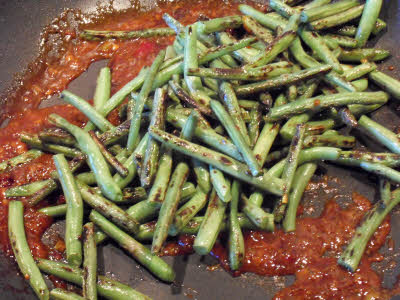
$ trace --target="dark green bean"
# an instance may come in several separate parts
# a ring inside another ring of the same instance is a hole
[[[299,82],[299,81],[323,74],[331,70],[332,67],[328,65],[319,65],[319,66],[299,71],[294,73],[281,75],[275,78],[255,83],[253,83],[236,87],[235,90],[238,95],[242,96],[264,91]]]
[[[357,41],[357,47],[359,48],[364,46],[367,41],[378,18],[381,8],[383,0],[368,0],[365,4],[356,34],[355,38]]]
[[[99,275],[97,281],[97,291],[99,295],[108,299],[116,300],[127,299],[150,300],[150,298],[140,293],[128,286],[104,276]],[[73,267],[67,264],[39,258],[38,261],[38,266],[42,272],[52,275],[56,276],[69,282],[82,286],[83,276],[83,272],[81,269]]]
[[[168,28],[153,28],[131,31],[120,31],[98,30],[91,30],[85,29],[80,35],[80,37],[87,40],[106,39],[132,39],[143,38],[163,36],[167,36],[175,34],[174,30],[167,27]]]
[[[83,220],[83,201],[76,182],[65,158],[61,153],[57,155],[53,156],[59,179],[63,190],[67,205],[66,220],[65,239],[67,262],[73,266],[79,267],[82,262],[82,245],[81,241]]]
[[[150,250],[138,242],[129,235],[121,230],[116,226],[100,214],[93,210],[90,215],[90,220],[94,223],[104,232],[111,238],[114,240],[124,249],[145,267],[153,274],[157,277],[164,281],[168,282],[172,282],[175,278],[175,274],[172,268],[159,257],[151,254]]]
[[[211,165],[225,172],[238,179],[249,183],[264,191],[273,193],[279,195],[282,193],[282,182],[280,179],[268,176],[265,174],[259,177],[252,177],[247,173],[249,170],[247,166],[235,160],[230,157],[193,143],[184,140],[167,133],[154,128],[150,128],[150,134],[159,141],[184,154],[195,158],[203,162]]]
[[[73,125],[63,118],[55,114],[52,114],[48,117],[49,121],[58,126],[63,128],[71,133],[77,140],[82,152],[86,154],[88,158],[88,162],[89,166],[95,175],[97,181],[101,189],[105,196],[114,201],[121,201],[122,197],[122,193],[120,189],[111,176],[107,163],[101,153],[97,146],[91,138],[89,134],[78,127]]]
[[[29,282],[39,299],[44,300],[49,300],[49,292],[45,282],[33,258],[26,238],[23,214],[24,210],[22,202],[18,201],[12,201],[9,203],[8,214],[8,234],[15,258],[22,274]]]
[[[82,285],[83,295],[85,299],[92,300],[97,300],[97,289],[96,285],[97,281],[97,252],[95,239],[94,234],[94,224],[90,222],[85,224],[83,228],[83,251],[84,255],[83,268],[83,280]]]

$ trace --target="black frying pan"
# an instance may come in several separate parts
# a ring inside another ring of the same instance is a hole
[[[247,273],[235,279],[221,269],[211,271],[209,267],[215,265],[216,261],[209,256],[205,257],[195,256],[167,258],[168,262],[173,266],[177,274],[177,284],[169,285],[159,282],[112,243],[99,248],[99,263],[101,272],[113,277],[158,300],[173,299],[270,299],[279,290],[294,280],[293,276],[269,278]],[[11,83],[14,74],[23,70],[26,65],[36,57],[38,50],[38,42],[41,29],[66,8],[78,8],[85,12],[94,12],[97,0],[16,0],[12,1],[0,0],[0,92],[4,92]],[[348,201],[352,191],[357,191],[370,199],[376,199],[376,185],[367,175],[360,172],[339,168],[330,165],[323,169],[328,175],[339,177],[342,184],[338,187],[339,192],[332,194],[321,193],[318,202],[310,198],[303,199],[306,203],[312,201],[319,212],[327,199],[338,194],[338,201]],[[382,48],[390,50],[393,56],[379,67],[384,69],[391,65],[397,69],[391,73],[400,78],[400,0],[385,0],[381,16],[388,24],[388,32],[372,41]],[[27,282],[19,275],[16,263],[0,254],[0,299],[36,299]],[[98,71],[107,62],[97,62],[90,67],[88,71],[73,82],[69,88],[83,97],[90,98],[93,93],[95,79]],[[400,124],[398,105],[392,103],[374,114],[375,119],[393,129]],[[392,220],[392,236],[395,242],[395,253],[400,253],[400,210],[396,211]],[[395,281],[400,270],[398,267],[383,274],[385,287],[391,287]],[[387,264],[393,261],[400,262],[398,256],[390,252],[382,264]],[[114,2],[114,7],[119,9],[129,7],[130,1],[121,1]],[[46,106],[55,104],[58,100],[54,97],[41,104]],[[63,223],[56,223],[52,229],[62,231]],[[377,151],[382,150],[372,143],[367,142],[372,150]],[[143,1],[148,8],[154,5],[154,1]]]

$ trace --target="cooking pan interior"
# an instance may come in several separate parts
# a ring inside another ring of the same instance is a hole
[[[195,255],[165,258],[174,268],[177,274],[176,284],[168,285],[160,282],[138,265],[113,243],[100,247],[99,252],[100,271],[104,274],[111,276],[156,299],[270,299],[279,290],[293,281],[293,277],[262,277],[252,274],[246,274],[235,278],[219,268],[215,269],[216,260],[209,256],[203,257]],[[6,92],[15,73],[20,71],[37,56],[38,44],[41,29],[66,8],[78,8],[85,12],[94,12],[98,1],[90,0],[64,0],[48,1],[26,0],[6,1],[0,0],[0,90]],[[315,205],[315,212],[320,212],[326,200],[336,196],[339,202],[344,203],[349,200],[353,191],[357,191],[372,200],[377,200],[375,180],[356,170],[339,168],[324,164],[319,176],[326,175],[340,178],[339,183],[331,183],[334,192],[327,192],[320,188],[317,197],[306,196],[304,201],[307,206]],[[386,0],[380,17],[388,23],[387,32],[374,40],[380,47],[391,51],[393,57],[379,67],[385,69],[393,65],[396,69],[390,73],[399,78],[400,18],[399,0]],[[10,259],[0,255],[0,299],[36,299],[25,280],[18,274],[17,267]],[[69,88],[84,98],[90,98],[94,90],[95,79],[100,68],[106,65],[108,61],[101,61],[91,65],[88,71],[72,82]],[[400,125],[398,105],[393,103],[374,114],[375,119],[393,129]],[[392,253],[400,253],[400,210],[396,209],[392,219],[392,236],[395,242],[395,249],[387,254],[384,264],[394,261],[399,262],[398,256]],[[383,273],[385,286],[390,287],[395,281],[400,269],[398,267]],[[131,6],[131,1],[114,1],[114,5],[118,10]],[[42,102],[42,106],[53,105],[59,101],[56,96]],[[58,222],[50,229],[62,232],[64,223]],[[382,150],[375,143],[364,141],[374,151]],[[154,3],[150,1],[142,2],[142,6],[151,7]]]

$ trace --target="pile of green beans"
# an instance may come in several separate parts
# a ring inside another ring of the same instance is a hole
[[[105,67],[99,73],[93,106],[80,97],[66,90],[61,93],[61,98],[81,111],[90,120],[82,129],[56,114],[49,115],[49,120],[54,126],[35,135],[21,134],[21,139],[32,150],[0,163],[0,173],[34,160],[45,152],[53,153],[56,170],[49,179],[7,189],[4,195],[12,200],[9,206],[9,235],[18,264],[40,299],[82,299],[79,295],[58,288],[49,292],[40,271],[82,286],[84,299],[97,299],[97,294],[110,299],[148,299],[148,297],[120,283],[97,275],[97,244],[112,239],[157,278],[166,282],[173,282],[175,271],[159,257],[168,238],[184,233],[195,234],[193,250],[201,255],[207,255],[212,249],[223,230],[228,236],[229,267],[233,270],[239,270],[246,256],[243,233],[246,229],[274,231],[278,223],[287,232],[296,230],[296,215],[302,196],[321,161],[358,168],[379,176],[382,203],[377,204],[357,230],[353,239],[337,262],[352,271],[356,270],[367,243],[384,218],[400,201],[399,190],[391,191],[391,183],[400,184],[400,173],[393,168],[400,166],[400,136],[366,115],[400,96],[400,81],[380,71],[375,62],[386,59],[391,53],[383,49],[362,48],[372,34],[376,34],[387,26],[378,17],[382,0],[368,0],[363,6],[356,0],[342,0],[335,2],[315,0],[303,6],[288,6],[289,1],[270,0],[274,13],[263,13],[247,5],[239,5],[240,15],[207,20],[184,26],[168,14],[163,15],[168,27],[131,31],[104,31],[84,30],[80,37],[89,40],[144,38],[177,34],[175,42],[165,50],[161,50],[150,67],[144,67],[137,76],[111,96],[111,70]],[[34,261],[30,253],[23,227],[23,206],[17,197],[26,197],[26,203],[33,207],[57,189],[65,195],[66,204],[40,208],[40,212],[54,218],[67,218],[65,237],[67,265],[44,260]],[[388,150],[381,153],[367,152],[354,149],[363,141],[338,132],[346,126],[375,140]],[[116,126],[108,122],[107,115],[119,108],[120,125]],[[242,27],[246,35],[239,39],[230,32]],[[369,80],[383,90],[367,91]],[[151,242],[151,251],[140,242]],[[78,169],[85,165],[87,171],[82,173]],[[358,27],[347,25],[358,21]],[[134,202],[128,209],[125,204]]]

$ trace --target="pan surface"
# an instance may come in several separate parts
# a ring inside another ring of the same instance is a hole
[[[194,255],[165,258],[174,268],[177,274],[177,282],[169,286],[158,281],[126,255],[122,250],[111,244],[99,248],[99,262],[101,272],[125,283],[155,299],[269,299],[284,286],[293,282],[293,277],[263,277],[252,274],[247,274],[234,278],[219,267],[215,271],[213,267],[217,262],[213,258]],[[50,1],[38,0],[22,0],[8,1],[0,0],[0,91],[5,91],[11,83],[14,74],[23,70],[26,65],[36,57],[38,50],[38,43],[41,29],[66,8],[78,8],[85,12],[95,11],[97,0],[54,0]],[[356,170],[338,168],[326,164],[325,175],[339,178],[339,182],[330,184],[333,188],[328,191],[321,188],[316,196],[306,195],[304,201],[306,207],[315,206],[315,212],[320,211],[325,201],[335,196],[339,202],[349,201],[352,192],[356,191],[372,200],[377,200],[375,180]],[[396,68],[390,73],[400,79],[400,0],[386,0],[380,17],[388,23],[387,32],[372,41],[380,47],[391,51],[393,57],[379,66],[385,70],[392,65]],[[0,254],[0,299],[36,299],[25,280],[18,273],[17,266],[9,259]],[[96,62],[87,71],[70,85],[70,89],[85,98],[90,98],[93,92],[95,79],[98,71],[107,62]],[[391,129],[400,126],[398,105],[392,101],[390,105],[375,113],[374,118]],[[395,253],[400,253],[400,210],[398,209],[393,213],[392,224],[392,237],[395,242],[395,250],[388,252],[383,264],[388,264],[394,261],[398,264],[400,259]],[[385,287],[392,286],[400,271],[399,266],[382,273]],[[119,9],[129,7],[130,1],[115,1],[114,6]],[[382,151],[374,142],[364,141],[372,151]],[[45,101],[44,105],[52,105],[57,101],[55,97]],[[64,224],[56,223],[51,230],[62,230]]]

